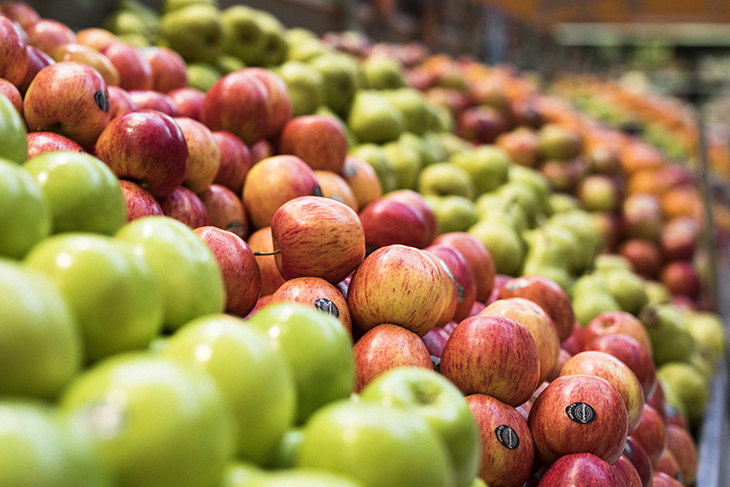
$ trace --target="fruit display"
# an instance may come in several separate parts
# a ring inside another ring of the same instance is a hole
[[[355,32],[317,34],[302,28],[287,28],[266,11],[240,5],[222,8],[213,0],[164,0],[157,11],[134,0],[122,0],[102,24],[77,31],[40,15],[28,2],[0,2],[0,425],[0,486],[179,487],[464,487],[574,484],[577,479],[610,486],[695,485],[699,459],[698,440],[716,372],[726,351],[726,331],[713,298],[712,265],[724,270],[726,261],[710,262],[709,246],[724,247],[730,234],[730,211],[719,198],[704,206],[696,175],[645,141],[607,126],[540,89],[513,68],[429,52],[423,45],[376,43]]]

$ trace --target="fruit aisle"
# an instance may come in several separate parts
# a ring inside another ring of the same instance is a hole
[[[280,487],[721,486],[728,446],[726,334],[730,216],[721,146],[708,179],[696,162],[702,155],[691,108],[666,97],[638,97],[605,80],[574,75],[548,87],[511,65],[481,62],[477,56],[432,49],[426,42],[379,40],[347,27],[356,18],[333,2],[270,2],[273,9],[205,0],[164,0],[153,6],[133,0],[110,3],[1,1],[0,6],[0,487]],[[630,133],[617,114],[658,124],[653,135]],[[362,14],[382,30],[392,3],[376,2]],[[307,5],[299,25],[292,10]]]

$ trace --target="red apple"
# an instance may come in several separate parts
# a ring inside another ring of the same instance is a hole
[[[699,274],[692,262],[676,260],[667,263],[663,266],[659,274],[659,279],[669,290],[675,296],[684,295],[693,300],[699,299],[702,291],[702,286]]]
[[[384,197],[395,200],[404,202],[420,210],[423,215],[427,225],[427,234],[426,238],[429,242],[430,245],[438,234],[438,227],[435,215],[430,205],[424,196],[413,190],[409,189],[401,189],[389,192]]]
[[[340,174],[351,188],[357,202],[358,211],[362,210],[366,205],[376,200],[382,196],[382,187],[378,178],[377,174],[372,166],[364,160],[353,156],[347,155],[342,170]]]
[[[242,198],[254,229],[271,225],[272,218],[276,212],[284,203],[300,196],[321,196],[321,192],[313,170],[296,156],[288,155],[280,155],[265,159],[253,165],[245,178]]]
[[[474,106],[465,109],[458,115],[456,123],[456,134],[465,139],[485,144],[492,144],[498,136],[507,130],[507,122],[504,116],[494,108],[486,106]]]
[[[618,215],[613,212],[592,212],[591,215],[596,225],[600,231],[605,245],[604,252],[615,253],[621,237],[620,230],[620,220]]]
[[[660,249],[657,243],[645,239],[633,238],[622,241],[618,248],[618,253],[630,261],[635,272],[646,279],[653,279],[658,275],[662,262],[662,258]]]
[[[454,321],[453,317],[458,304],[458,291],[453,274],[443,259],[429,250],[423,249],[423,252],[432,259],[439,269],[442,275],[443,291],[445,294],[445,305],[439,318],[436,323],[435,327],[443,327],[448,323]]]
[[[213,136],[217,143],[220,151],[220,165],[213,182],[224,186],[240,196],[242,193],[244,181],[252,165],[251,154],[249,149],[244,142],[232,133],[224,131],[214,131]]]
[[[672,453],[668,448],[665,448],[657,461],[653,465],[654,473],[661,472],[671,477],[679,480],[681,474],[679,465],[676,459]]]
[[[466,232],[449,232],[440,235],[434,239],[433,244],[444,244],[454,247],[460,251],[470,266],[473,274],[476,288],[475,300],[481,303],[485,303],[494,288],[495,270],[494,262],[489,252],[481,241],[476,237]]]
[[[97,70],[108,86],[118,85],[120,81],[120,75],[118,71],[108,58],[95,49],[76,43],[65,43],[57,46],[49,53],[56,62],[71,61],[77,61],[88,65]]]
[[[3,2],[0,5],[0,12],[11,20],[18,22],[24,29],[41,19],[39,14],[33,6],[24,1],[15,1],[9,0]]]
[[[25,119],[30,131],[53,131],[69,137],[85,148],[92,146],[110,121],[109,104],[109,97],[106,83],[98,72],[89,66],[78,62],[60,62],[46,67],[39,71],[29,86],[24,99],[24,111]]]
[[[176,89],[187,87],[187,66],[183,58],[174,50],[164,47],[155,47],[144,48],[143,53],[150,65],[152,72],[152,89],[159,92],[166,94]]]
[[[512,162],[519,165],[529,167],[534,167],[537,165],[539,154],[538,146],[539,140],[534,130],[524,128],[501,134],[496,140],[495,144],[504,150],[509,156]]]
[[[28,160],[43,153],[57,151],[73,151],[86,152],[79,144],[68,138],[53,132],[29,132],[26,136],[28,147]]]
[[[555,364],[548,374],[547,378],[545,380],[548,382],[550,382],[559,376],[562,368],[565,364],[573,355],[573,354],[564,348],[561,347],[559,350],[558,357]]]
[[[202,123],[187,117],[175,117],[174,119],[183,133],[188,149],[188,155],[185,174],[182,184],[197,194],[206,190],[213,182],[220,165],[220,149],[211,131]]]
[[[313,307],[319,311],[329,314],[337,318],[350,335],[352,331],[352,320],[346,300],[334,285],[318,277],[298,277],[286,281],[279,286],[267,302],[267,306],[284,302],[293,302]]]
[[[511,279],[502,286],[499,293],[500,299],[512,298],[516,297],[528,299],[539,305],[550,317],[558,334],[560,342],[565,341],[573,331],[575,322],[575,316],[570,298],[564,290],[555,282],[545,277],[532,275]]]
[[[443,328],[435,326],[427,333],[421,337],[430,355],[439,359],[439,363],[446,343],[450,335],[450,333]]]
[[[128,92],[131,100],[138,109],[145,109],[156,110],[166,114],[172,117],[178,117],[180,113],[173,99],[163,93],[152,90],[130,90]]]
[[[356,381],[354,391],[359,392],[368,384],[383,373],[397,367],[409,366],[425,368],[433,371],[431,358],[425,345],[419,336],[411,331],[398,325],[383,323],[367,331],[353,346],[353,355],[355,363]]]
[[[118,39],[116,35],[107,29],[95,27],[87,27],[89,28],[84,28],[76,32],[76,43],[90,47],[98,51],[100,51],[113,42],[117,41]]]
[[[686,485],[679,481],[663,472],[658,472],[658,471],[653,474],[651,487],[682,487]]]
[[[448,267],[452,274],[456,285],[457,293],[457,305],[453,315],[453,320],[459,322],[469,316],[473,305],[475,301],[476,288],[472,271],[468,263],[460,251],[455,247],[444,244],[431,244],[426,249],[442,259]]]
[[[188,117],[199,121],[200,117],[200,112],[206,93],[196,88],[188,87],[174,89],[166,94],[176,103],[180,116]]]
[[[643,414],[644,398],[644,393],[638,380],[629,367],[611,354],[599,351],[585,351],[577,354],[568,360],[560,372],[560,376],[568,376],[584,374],[597,376],[605,379],[615,387],[624,401],[628,417],[628,432],[631,433],[638,425]]]
[[[7,80],[3,78],[0,78],[0,94],[4,95],[11,103],[19,114],[23,117],[23,99],[21,94],[17,87]]]
[[[632,370],[639,381],[646,401],[654,391],[657,383],[655,366],[649,351],[635,338],[624,333],[614,333],[597,337],[587,342],[584,348],[587,351],[599,351],[608,353],[620,360]]]
[[[581,337],[583,346],[594,339],[603,336],[615,334],[625,334],[630,336],[637,340],[651,355],[653,352],[651,341],[647,332],[642,322],[635,316],[627,312],[621,311],[607,311],[601,313],[594,318],[583,328]]]
[[[126,112],[138,109],[129,92],[117,86],[108,86],[109,98],[109,106],[110,118],[113,119]]]
[[[111,62],[118,69],[120,76],[120,87],[128,91],[139,90],[151,90],[153,82],[153,75],[151,66],[142,49],[125,42],[118,41],[110,44],[101,51]]]
[[[246,74],[257,78],[264,84],[267,94],[267,124],[263,136],[268,139],[273,139],[278,136],[284,126],[292,118],[292,106],[288,88],[283,78],[274,72],[268,69],[257,67],[250,67],[243,70]]]
[[[157,199],[165,215],[171,217],[184,223],[193,229],[200,227],[209,225],[209,217],[205,206],[197,195],[189,189],[184,187],[180,186],[167,196]]]
[[[126,180],[120,180],[119,183],[126,203],[127,213],[127,222],[147,216],[159,216],[164,215],[159,203],[150,192],[142,188],[136,183]]]
[[[344,178],[335,172],[327,170],[319,170],[315,169],[314,172],[322,191],[322,195],[327,198],[332,198],[345,204],[357,212],[359,208],[356,197],[350,186]]]
[[[571,486],[594,487],[626,487],[619,474],[610,464],[600,457],[590,453],[571,453],[563,456],[556,460],[545,472],[540,479],[537,487],[567,487]]]
[[[40,70],[47,66],[56,63],[50,56],[34,46],[28,45],[26,47],[28,62],[24,77],[20,83],[16,85],[22,95],[25,95],[27,88]]]
[[[663,225],[660,232],[659,240],[662,253],[665,259],[670,260],[692,260],[699,241],[700,227],[694,219],[686,216],[678,216],[670,220]]]
[[[249,235],[247,242],[251,248],[256,253],[265,255],[256,255],[256,259],[261,272],[261,296],[267,296],[273,294],[285,281],[279,272],[275,260],[274,255],[270,255],[273,251],[273,241],[271,233],[271,227],[264,227],[255,231]]]
[[[188,150],[184,135],[173,118],[160,112],[148,110],[134,110],[120,115],[110,122],[99,137],[95,149],[96,156],[105,162],[119,178],[133,180],[149,191],[157,198],[162,198],[173,192],[182,182],[185,176]]]
[[[262,160],[275,155],[274,146],[266,139],[260,139],[260,140],[250,145],[251,156],[252,160],[252,164],[255,164]]]
[[[258,77],[251,74],[246,68],[223,76],[208,89],[200,113],[200,120],[213,131],[225,130],[233,133],[242,139],[249,146],[265,136],[269,127],[269,95],[266,84]]]
[[[633,464],[625,454],[622,454],[619,458],[616,463],[613,464],[613,468],[616,470],[626,486],[627,487],[643,487],[642,479]]]
[[[441,271],[434,261],[421,250],[403,245],[390,245],[376,250],[364,259],[353,275],[348,290],[348,301],[354,324],[364,330],[368,330],[382,323],[389,323],[402,326],[423,337],[438,321],[446,304]]]
[[[342,127],[334,117],[323,115],[304,115],[289,120],[284,126],[278,139],[278,149],[280,154],[292,154],[299,157],[314,169],[328,170],[339,173],[343,168],[348,149],[348,143]]]
[[[631,434],[634,439],[643,447],[653,464],[659,459],[666,445],[666,425],[662,416],[651,406],[645,403],[643,413],[639,425]]]
[[[666,433],[667,439],[666,448],[670,451],[676,460],[682,477],[683,482],[687,485],[693,485],[696,479],[699,465],[698,452],[697,445],[693,437],[688,430],[679,426],[672,424],[668,424]]]
[[[76,38],[74,31],[62,22],[55,20],[46,18],[42,18],[26,27],[24,29],[28,37],[28,44],[33,46],[50,55],[53,50],[60,45],[75,42]]]
[[[628,435],[626,443],[623,453],[631,462],[637,471],[641,480],[643,487],[650,487],[652,479],[653,471],[652,461],[641,444],[631,435]]]
[[[204,241],[215,257],[221,270],[226,292],[226,299],[225,312],[244,318],[252,311],[258,300],[260,292],[261,280],[259,269],[252,251],[246,242],[237,235],[219,228],[210,226],[201,226],[193,231]]]
[[[513,407],[487,395],[481,394],[466,395],[466,400],[479,428],[481,441],[481,458],[478,476],[486,483],[491,486],[520,486],[527,480],[531,473],[534,457],[534,451],[531,434],[526,421],[519,412]]]
[[[576,320],[573,330],[569,337],[561,343],[561,348],[564,348],[573,355],[574,355],[584,350],[585,344],[583,337],[583,329],[581,324]]]
[[[634,193],[626,196],[622,204],[621,211],[621,227],[624,238],[639,238],[651,241],[657,241],[661,231],[663,215],[659,198],[654,195],[646,193]]]
[[[216,184],[211,184],[209,188],[198,195],[208,211],[209,219],[209,225],[229,231],[244,239],[248,237],[250,228],[243,204],[239,197],[229,189],[224,186]]]
[[[628,432],[628,418],[622,397],[613,385],[603,378],[591,375],[565,375],[553,380],[534,401],[528,420],[537,456],[548,466],[564,455],[575,453],[591,453],[611,464],[616,462],[622,453],[625,445]]]
[[[388,198],[384,195],[363,208],[359,214],[365,234],[366,241],[369,248],[374,249],[396,244],[405,245],[421,249],[431,244],[433,240],[430,236],[429,225],[420,209],[406,202]]]
[[[574,194],[578,185],[585,175],[587,163],[582,157],[577,157],[568,161],[558,160],[548,160],[540,163],[539,170],[548,182],[550,188],[554,191]]]
[[[557,332],[550,318],[544,310],[534,302],[524,298],[515,297],[498,300],[486,306],[479,314],[483,315],[502,316],[510,318],[523,325],[528,329],[534,340],[537,348],[540,364],[539,382],[544,382],[557,361],[560,348],[560,344]]]
[[[528,400],[539,384],[540,365],[538,351],[532,336],[526,327],[506,317],[484,315],[480,314],[466,319],[459,323],[450,336],[443,353],[440,372],[454,383],[465,394],[480,393],[492,396],[514,407],[518,406]]]

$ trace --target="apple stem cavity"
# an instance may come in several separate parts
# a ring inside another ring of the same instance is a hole
[[[276,250],[274,251],[268,252],[258,251],[254,251],[254,256],[269,256],[279,254],[281,253],[281,250]]]

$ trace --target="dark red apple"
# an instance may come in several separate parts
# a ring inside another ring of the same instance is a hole
[[[452,246],[460,251],[470,266],[473,274],[476,288],[475,300],[484,304],[489,297],[494,287],[495,273],[495,267],[491,256],[482,242],[476,237],[466,232],[450,232],[439,235],[435,238],[433,244],[443,244]]]
[[[641,420],[637,428],[633,431],[631,435],[643,447],[653,464],[659,459],[666,445],[666,425],[664,420],[660,414],[650,405],[645,403]]]
[[[663,266],[659,274],[659,279],[669,290],[674,295],[684,295],[693,300],[699,299],[702,289],[702,283],[698,272],[692,262],[676,260],[667,263]]]
[[[683,481],[686,485],[693,485],[697,477],[699,462],[697,445],[693,437],[687,429],[670,423],[667,427],[667,444],[666,448],[672,453],[677,462]]]
[[[86,152],[79,144],[68,138],[53,132],[29,132],[26,136],[28,147],[28,160],[46,152],[61,151],[73,151]]]
[[[200,117],[200,112],[205,96],[205,92],[192,87],[184,87],[175,89],[167,93],[167,94],[175,103],[178,108],[179,115],[191,118],[199,121]]]
[[[180,186],[167,196],[157,199],[165,215],[176,219],[184,223],[193,229],[209,225],[209,217],[205,206],[197,195],[187,188]]]
[[[159,216],[164,215],[163,211],[159,203],[150,192],[142,188],[135,183],[127,180],[118,180],[126,203],[127,213],[127,222],[147,216]]]
[[[27,88],[40,70],[47,66],[56,63],[48,54],[33,46],[27,44],[26,48],[28,61],[26,70],[23,78],[20,83],[16,85],[23,96],[26,94]]]
[[[642,479],[633,464],[625,454],[622,454],[613,466],[627,487],[643,487]]]
[[[291,100],[288,88],[283,78],[271,70],[258,67],[250,67],[242,70],[248,75],[259,79],[265,87],[267,94],[267,122],[264,137],[271,140],[277,137],[285,125],[292,117],[292,110]]]
[[[110,118],[113,119],[126,112],[138,109],[137,105],[134,102],[129,92],[117,86],[108,86],[109,98],[109,106]]]
[[[560,457],[547,469],[540,479],[537,487],[570,487],[574,486],[589,487],[624,487],[624,483],[619,474],[611,465],[600,457],[590,453],[572,453]]]
[[[657,471],[653,474],[652,481],[652,487],[681,487],[686,486],[682,482],[666,474],[667,473]]]
[[[153,87],[153,75],[151,66],[142,49],[125,42],[118,41],[110,44],[100,51],[105,55],[117,69],[120,75],[120,87],[128,91],[141,90],[151,90]]]
[[[217,143],[220,151],[220,163],[218,171],[215,176],[214,183],[222,185],[226,187],[241,197],[243,187],[245,179],[252,165],[251,152],[244,142],[232,133],[223,131],[213,131],[213,136]]]
[[[177,106],[172,98],[165,94],[154,90],[130,90],[128,92],[131,100],[138,109],[145,109],[156,110],[166,114],[172,117],[179,117],[179,111]]]
[[[492,144],[499,135],[506,131],[507,127],[507,122],[503,114],[491,107],[485,106],[475,106],[464,109],[458,116],[456,123],[456,134],[467,140],[487,144]]]
[[[405,202],[387,198],[383,196],[369,204],[360,211],[359,215],[365,234],[367,244],[370,249],[375,249],[395,244],[400,244],[422,249],[431,244],[429,226],[422,212],[417,208]]]
[[[443,350],[450,335],[450,333],[441,327],[435,326],[427,333],[421,337],[430,355],[439,359],[442,357]]]
[[[427,225],[427,238],[430,245],[438,234],[438,226],[436,218],[432,208],[424,196],[414,190],[408,189],[401,189],[389,192],[385,197],[395,200],[404,202],[416,208],[418,208],[423,215]]]
[[[252,160],[252,164],[255,164],[262,160],[272,156],[276,155],[273,145],[266,139],[262,139],[250,145],[251,156]]]
[[[152,72],[152,90],[166,94],[176,89],[187,87],[187,65],[183,58],[174,50],[164,47],[154,47],[143,48],[143,53],[150,65]]]
[[[631,435],[629,435],[626,442],[623,453],[631,462],[637,471],[641,480],[643,487],[650,487],[652,479],[653,471],[652,461],[641,444]]]
[[[645,239],[633,238],[623,241],[618,248],[618,253],[628,259],[636,273],[647,279],[654,279],[658,275],[662,262],[662,258],[660,249],[657,243]]]
[[[216,184],[211,184],[209,188],[198,195],[205,206],[209,216],[209,225],[229,231],[244,239],[248,237],[250,229],[247,216],[242,202],[238,196],[229,189],[224,186]]]

